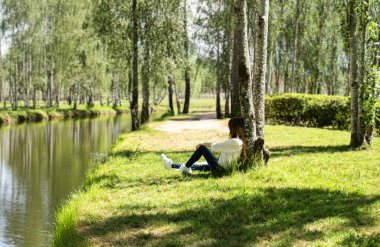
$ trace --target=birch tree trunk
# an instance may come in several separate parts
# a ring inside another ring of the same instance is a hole
[[[228,87],[227,89],[227,85],[224,91],[225,91],[225,104],[224,111],[224,115],[227,119],[230,115],[230,91]]]
[[[47,97],[47,105],[48,107],[52,107],[53,105],[53,99],[54,81],[54,70],[52,65],[48,73],[48,80]]]
[[[238,31],[236,27],[234,31],[233,50],[232,60],[231,71],[231,80],[230,78],[231,84],[231,110],[230,117],[242,116],[241,115],[240,96],[240,92],[238,66],[238,59],[239,59],[238,55],[240,48],[237,39],[238,34],[237,31]]]
[[[317,57],[316,62],[317,63],[315,73],[315,85],[313,88],[315,91],[312,93],[321,94],[322,92],[322,84],[320,76],[321,75],[320,60],[321,58],[320,53],[322,45],[324,28],[325,24],[326,15],[325,6],[324,0],[320,0],[319,3],[319,13],[320,17],[319,19],[318,36],[317,41],[318,47],[316,57]]]
[[[5,76],[1,75],[0,82],[0,102],[2,102],[5,97],[4,95],[3,97],[3,92],[5,85],[4,81],[4,77]],[[3,65],[2,48],[2,36],[0,33],[0,71],[2,72],[4,70]],[[2,1],[0,1],[0,4],[2,4]]]
[[[132,36],[133,50],[133,56],[132,67],[133,71],[132,86],[132,100],[130,104],[131,113],[132,121],[132,131],[134,131],[140,129],[140,124],[138,116],[138,30],[137,9],[137,0],[133,0],[132,4],[133,24]]]
[[[329,81],[331,82],[326,82],[326,85],[328,89],[328,94],[331,95],[335,95],[336,83],[336,70],[337,70],[335,65],[337,62],[337,48],[333,46],[336,42],[336,38],[335,29],[334,30],[333,37],[330,42],[331,42],[331,48],[332,46],[331,52],[331,56],[330,65],[332,70],[332,74]]]
[[[361,29],[360,27],[361,32],[360,47],[359,68],[358,85],[359,90],[358,109],[358,120],[359,118],[358,127],[357,139],[360,146],[365,144],[365,136],[367,127],[365,118],[366,114],[366,110],[364,106],[365,102],[366,91],[368,86],[366,84],[366,56],[367,34],[367,21],[362,19],[360,23]]]
[[[355,11],[355,0],[351,0],[349,4],[350,4],[349,17],[350,41],[350,50],[349,48],[350,56],[350,63],[349,80],[351,91],[350,89],[351,95],[351,136],[350,145],[353,147],[357,147],[361,145],[360,141],[358,140],[359,126],[358,110],[359,96],[358,71],[358,42]]]
[[[259,17],[258,22],[257,35],[255,48],[256,52],[255,59],[256,59],[254,67],[255,68],[253,82],[254,96],[254,103],[256,122],[256,134],[258,138],[264,139],[265,113],[265,92],[267,64],[267,57],[268,35],[268,20],[269,4],[269,0],[261,0]]]
[[[33,97],[32,102],[33,100],[32,104],[32,108],[35,109],[36,109],[37,105],[37,97],[36,93],[37,95],[37,89],[35,84],[33,87]]]
[[[225,99],[225,117],[230,117],[230,102],[231,96],[230,98],[231,88],[231,80],[232,68],[233,50],[233,38],[232,36],[229,40],[229,47],[228,62],[227,64],[228,68],[228,72],[226,76],[226,80],[224,85]],[[240,101],[239,104],[240,106]]]
[[[222,65],[220,60],[220,32],[218,29],[217,38],[217,57],[216,76],[216,111],[217,119],[221,119],[222,118],[221,101],[221,96],[220,98],[221,90],[221,67]]]
[[[296,70],[298,54],[298,50],[299,30],[299,24],[300,18],[301,6],[300,1],[302,0],[297,0],[296,3],[296,13],[294,29],[293,51],[292,62],[292,66],[291,85],[291,92],[294,92],[295,83],[296,75],[297,71]]]
[[[272,69],[273,51],[270,51],[269,56],[267,62],[267,75],[266,84],[265,93],[270,95],[273,94],[272,84],[272,80],[273,74],[272,75],[273,70]]]
[[[28,78],[28,82],[29,86],[28,84],[27,95],[27,102],[28,100],[27,106],[29,107],[30,94],[30,90],[32,86],[33,80],[32,76],[33,70],[32,63],[33,65],[32,57],[33,56],[29,55],[29,63],[27,65],[27,69],[28,73],[27,74]]]
[[[375,128],[374,124],[371,124],[371,125],[367,127],[366,134],[366,142],[370,145],[374,144],[373,143]],[[380,51],[379,48],[373,58],[373,65],[377,67],[378,68],[380,68]],[[372,118],[375,119],[376,117],[376,111],[374,111],[373,114]],[[378,41],[380,41],[380,31],[378,34]],[[380,23],[380,16],[378,16],[378,20]],[[379,129],[379,133],[380,135],[380,131]]]
[[[19,78],[19,68],[17,62],[15,64],[15,78],[14,83],[13,100],[13,105],[12,109],[15,110],[19,109],[18,108],[18,94],[19,88],[18,86],[20,81]]]
[[[185,70],[185,99],[184,103],[183,114],[185,114],[189,113],[190,100],[191,92],[190,70],[189,64],[189,45],[187,25],[187,0],[184,0],[184,37],[185,35],[184,44],[186,65]]]
[[[173,97],[173,83],[174,85],[173,80],[174,80],[172,75],[169,75],[168,78],[168,90],[169,106],[169,111],[172,116],[174,116],[174,112]]]
[[[149,122],[150,114],[150,106],[149,104],[150,94],[150,51],[149,43],[147,40],[145,43],[144,57],[144,61],[142,75],[143,84],[142,87],[143,100],[141,114],[141,124],[143,124]]]
[[[244,118],[246,138],[247,142],[247,158],[246,165],[251,167],[254,163],[254,149],[256,136],[255,119],[255,112],[253,106],[252,84],[250,67],[248,42],[247,27],[247,16],[246,12],[247,4],[246,0],[235,0],[235,14],[236,18],[234,35],[235,35],[234,63],[237,68],[235,68],[237,73],[234,84],[238,83],[240,90],[240,101],[242,117]]]
[[[179,93],[177,89],[176,83],[176,79],[174,75],[172,76],[173,80],[173,83],[174,93],[176,97],[177,115],[178,113],[178,115],[181,114],[181,108],[179,96]]]

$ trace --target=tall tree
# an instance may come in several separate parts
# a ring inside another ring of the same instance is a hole
[[[261,0],[258,24],[258,34],[256,38],[256,48],[257,54],[255,55],[256,59],[254,67],[255,69],[255,86],[254,88],[251,78],[250,63],[249,59],[247,27],[246,0],[235,0],[235,7],[236,22],[235,27],[235,41],[239,48],[236,55],[238,68],[238,79],[240,86],[240,102],[245,125],[245,129],[247,141],[247,159],[246,164],[248,167],[262,162],[265,158],[264,137],[264,126],[263,115],[265,111],[262,101],[264,100],[263,95],[265,91],[266,65],[267,62],[266,55],[268,20],[269,0]],[[253,95],[253,89],[255,89],[255,99]],[[259,131],[256,130],[258,126]]]
[[[266,83],[267,61],[268,34],[268,22],[269,4],[269,0],[260,0],[260,12],[258,13],[257,30],[257,34],[255,48],[255,57],[253,85],[253,90],[254,103],[256,122],[256,133],[258,138],[264,139],[265,113],[265,87]]]
[[[349,31],[350,57],[351,61],[350,66],[351,100],[351,135],[350,146],[357,147],[372,143],[375,104],[378,97],[378,93],[376,89],[379,83],[379,79],[380,73],[378,67],[373,65],[377,40],[379,30],[375,21],[377,20],[379,2],[375,0],[366,2],[359,0],[351,0],[349,3]],[[372,54],[368,54],[368,48]]]
[[[184,0],[184,40],[185,60],[185,76],[184,74],[185,80],[185,99],[184,103],[183,114],[185,114],[189,113],[190,100],[191,94],[191,83],[190,76],[189,55],[189,46],[188,29],[187,4],[187,0]]]
[[[217,119],[221,119],[222,118],[221,101],[221,91],[222,79],[222,75],[221,68],[222,70],[221,61],[221,43],[220,45],[221,40],[220,36],[220,32],[218,29],[217,34],[216,43],[217,41],[216,48],[216,57],[217,55],[216,64],[216,110]]]
[[[175,114],[173,101],[174,85],[174,80],[173,75],[169,74],[168,77],[168,92],[169,108],[169,112],[173,117]]]
[[[355,13],[356,5],[356,0],[350,0],[349,3],[348,13],[349,19],[348,27],[349,29],[349,38],[350,60],[350,70],[349,79],[351,87],[351,137],[350,146],[360,146],[361,144],[359,138],[358,140],[359,134],[359,116],[358,118],[359,111],[358,107],[359,101],[359,93],[358,70],[358,39],[357,28],[356,11]]]
[[[152,28],[157,23],[154,23],[154,10],[153,12],[154,7],[152,2],[146,1],[143,5],[141,13],[143,25],[143,28],[141,37],[143,45],[143,62],[141,67],[142,87],[143,100],[142,104],[141,115],[141,124],[149,122],[150,116],[150,91],[151,69],[151,56],[152,42],[154,42],[152,36],[153,31]]]
[[[140,127],[140,122],[138,116],[138,94],[139,74],[138,72],[139,54],[138,44],[139,40],[139,30],[138,17],[137,0],[132,0],[132,16],[133,20],[132,23],[133,27],[132,28],[132,44],[133,48],[132,57],[133,55],[132,62],[132,99],[130,103],[131,114],[132,120],[132,130],[138,130]]]
[[[239,65],[239,56],[238,58],[239,50],[243,50],[243,47],[240,47],[241,45],[237,39],[237,37],[241,34],[237,33],[240,30],[235,26],[234,32],[233,47],[233,53],[231,63],[232,61],[231,68],[231,75],[230,73],[231,79],[230,78],[231,86],[231,108],[230,117],[242,116],[241,115],[241,108],[240,101],[241,103],[240,96],[241,98],[240,92],[241,92],[240,88],[240,84]],[[238,21],[236,21],[235,25],[237,25]],[[236,8],[235,6],[235,12],[237,12]],[[236,6],[236,2],[235,5]]]
[[[296,12],[294,29],[293,32],[293,45],[292,64],[291,84],[291,92],[293,92],[296,85],[296,76],[297,70],[296,72],[297,67],[296,67],[298,55],[299,43],[299,33],[300,19],[301,11],[303,7],[305,0],[296,0],[296,8],[295,12]]]
[[[248,157],[247,164],[252,164],[254,161],[254,148],[256,136],[255,110],[253,105],[252,84],[249,56],[247,26],[247,5],[246,0],[235,0],[235,17],[236,15],[234,38],[234,55],[236,71],[235,83],[237,82],[240,87],[240,102],[242,110],[241,112],[244,119],[247,142],[247,155]]]

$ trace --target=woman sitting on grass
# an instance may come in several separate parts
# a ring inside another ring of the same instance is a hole
[[[161,155],[165,170],[172,168],[177,169],[186,175],[190,175],[193,170],[210,171],[214,174],[219,174],[233,170],[235,165],[239,162],[246,160],[246,141],[244,129],[244,122],[242,118],[231,118],[228,123],[230,139],[220,143],[201,143],[196,146],[196,150],[187,162],[186,164],[177,164],[163,154]],[[195,164],[202,156],[207,160],[207,164]],[[219,153],[219,159],[215,157],[214,153]]]

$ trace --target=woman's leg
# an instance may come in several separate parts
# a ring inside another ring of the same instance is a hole
[[[193,169],[193,165],[203,156],[206,160],[208,164],[208,165],[212,171],[216,171],[218,168],[218,160],[206,146],[202,145],[193,153],[193,154],[187,162],[185,166]],[[194,165],[194,168],[198,168],[200,167],[195,167]]]
[[[207,164],[193,164],[191,167],[192,170],[205,171],[209,171],[211,170],[209,165]],[[175,169],[179,169],[183,164],[174,164],[174,163],[170,166]]]

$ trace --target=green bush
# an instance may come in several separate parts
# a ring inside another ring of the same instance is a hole
[[[26,111],[22,110],[19,110],[15,111],[8,111],[7,113],[11,119],[14,119],[14,122],[21,123],[26,122],[28,119],[28,115]]]
[[[6,116],[1,113],[0,114],[0,126],[4,125],[7,121],[7,120]]]
[[[333,127],[341,129],[348,129],[350,122],[350,102],[348,97],[320,95],[294,94],[284,94],[280,95],[276,95],[267,97],[266,102],[266,118],[269,123],[297,125],[315,127]]]
[[[27,112],[28,118],[27,116],[28,121],[35,122],[43,121],[44,120],[48,120],[49,118],[48,114],[45,111],[41,110],[30,110]]]

